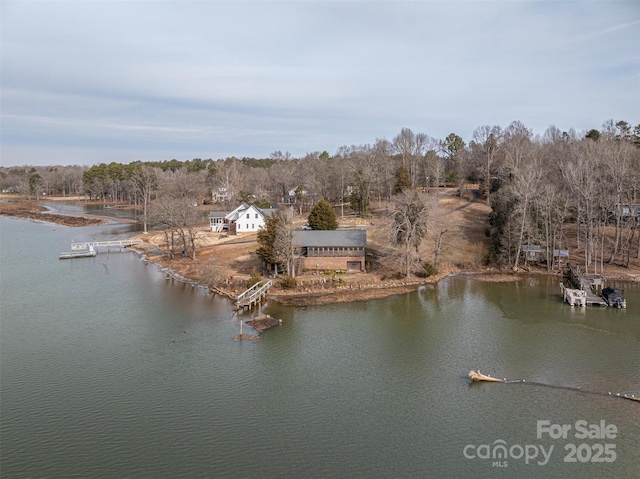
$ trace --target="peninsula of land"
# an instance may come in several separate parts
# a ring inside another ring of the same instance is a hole
[[[37,201],[33,200],[25,200],[16,195],[2,195],[2,201],[0,201],[0,215],[53,223],[72,227],[89,226],[105,223],[105,219],[83,216],[74,216],[49,213],[47,208],[39,205]],[[62,198],[58,200],[71,201],[74,198]]]

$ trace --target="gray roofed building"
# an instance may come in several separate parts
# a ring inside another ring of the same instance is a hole
[[[306,247],[359,246],[366,247],[366,231],[362,230],[307,230],[305,231],[294,231],[294,243],[299,246]]]
[[[209,213],[209,217],[220,217],[225,218],[228,213],[228,211],[212,211]]]
[[[293,239],[299,259],[298,268],[299,273],[306,271],[335,270],[340,270],[352,272],[365,271],[366,240],[366,230],[311,230],[309,231],[295,231]]]

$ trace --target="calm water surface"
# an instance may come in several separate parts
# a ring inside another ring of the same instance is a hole
[[[240,326],[228,300],[166,278],[156,265],[144,263],[135,253],[102,253],[94,258],[59,261],[58,252],[69,250],[69,242],[131,235],[131,226],[111,225],[77,229],[0,217],[0,337],[1,475],[8,478],[37,477],[213,477],[299,478],[408,477],[637,477],[640,469],[640,404],[607,396],[522,384],[468,384],[464,376],[472,367],[496,375],[565,386],[579,386],[586,391],[640,392],[640,293],[637,285],[625,285],[628,309],[620,311],[609,308],[572,309],[560,302],[557,280],[531,277],[517,283],[489,284],[460,276],[414,293],[374,301],[309,308],[286,308],[271,303],[267,312],[284,320],[282,326],[263,333],[258,343],[232,341]],[[575,422],[615,424],[619,434],[613,439],[575,439]],[[538,420],[573,426],[566,439],[536,438]],[[506,444],[512,453],[505,459],[483,459],[480,445]],[[542,454],[526,463],[517,453],[527,447],[553,449],[547,463],[541,466]],[[613,444],[616,456],[613,462],[590,462],[600,444]],[[571,445],[581,446],[579,460],[564,462]]]

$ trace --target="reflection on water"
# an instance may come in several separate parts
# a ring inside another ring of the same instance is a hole
[[[267,312],[283,320],[283,325],[262,333],[260,342],[233,342],[240,325],[228,300],[164,277],[157,266],[143,262],[132,252],[67,261],[56,259],[71,241],[129,235],[128,224],[73,229],[0,217],[1,234],[0,349],[2,424],[2,477],[496,477],[634,477],[640,465],[640,407],[633,402],[563,390],[516,384],[469,385],[464,376],[471,368],[502,376],[599,391],[640,391],[640,330],[638,286],[626,286],[628,310],[570,308],[560,302],[558,280],[539,276],[512,283],[484,283],[467,278],[451,278],[409,294],[358,303],[299,308],[268,304]],[[621,432],[615,442],[618,457],[614,463],[564,463],[566,441],[536,438],[537,420],[573,424],[580,419],[615,424]],[[491,461],[464,458],[463,451],[467,444],[492,444],[499,439],[512,444],[556,446],[548,465],[541,466],[514,459],[498,471]]]

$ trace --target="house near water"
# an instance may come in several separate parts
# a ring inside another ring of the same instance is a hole
[[[252,232],[256,232],[265,227],[265,219],[272,216],[276,209],[268,208],[264,209],[260,208],[255,205],[249,205],[243,203],[232,211],[228,212],[214,211],[209,213],[210,227],[212,232],[219,232],[228,231],[229,234],[235,234]]]
[[[362,230],[299,230],[294,232],[293,240],[296,247],[296,254],[298,258],[298,272],[313,271],[340,270],[348,272],[365,272],[366,240],[366,231]]]

